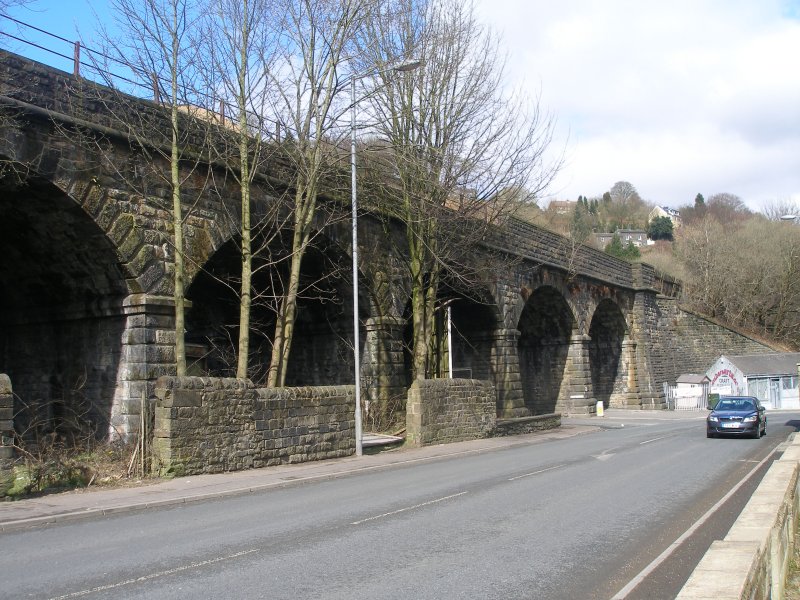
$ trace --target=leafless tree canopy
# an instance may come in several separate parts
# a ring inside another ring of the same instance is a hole
[[[394,174],[396,183],[388,184],[384,197],[394,199],[381,210],[404,221],[409,254],[408,264],[412,290],[411,315],[414,331],[414,371],[417,378],[429,376],[431,341],[441,276],[460,277],[475,270],[463,261],[466,248],[485,233],[486,227],[508,213],[521,199],[539,196],[561,165],[545,160],[552,137],[552,119],[542,111],[538,100],[507,93],[502,58],[497,37],[477,21],[471,4],[453,0],[388,0],[380,4],[377,17],[369,22],[360,47],[360,71],[376,73],[374,80],[366,80],[369,105],[379,139],[383,141],[384,172]],[[398,72],[391,66],[416,57],[423,65],[411,72]]]
[[[792,222],[777,222],[753,215],[745,216],[738,202],[733,203],[739,210],[714,212],[676,230],[676,255],[685,283],[685,302],[692,308],[722,321],[795,348],[800,347],[800,247],[800,226]]]

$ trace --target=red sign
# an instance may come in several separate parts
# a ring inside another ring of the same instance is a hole
[[[738,382],[733,372],[729,369],[722,369],[714,374],[711,384],[713,386],[717,384],[718,379],[723,379],[719,382],[721,386],[729,383],[728,379],[733,381],[734,385],[738,387]]]

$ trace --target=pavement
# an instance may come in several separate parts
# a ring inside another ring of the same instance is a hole
[[[284,465],[227,473],[192,476],[162,480],[146,480],[122,487],[108,488],[89,488],[0,503],[0,533],[94,517],[240,495],[313,481],[340,477],[407,464],[443,459],[471,453],[478,453],[566,438],[639,421],[654,420],[693,420],[705,418],[707,411],[661,411],[606,409],[604,417],[563,417],[561,428],[516,436],[492,438],[417,448],[394,448],[363,456]]]

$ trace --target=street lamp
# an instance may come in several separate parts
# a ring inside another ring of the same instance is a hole
[[[358,283],[357,218],[356,161],[356,81],[372,75],[376,75],[385,72],[406,72],[415,70],[423,63],[419,60],[408,60],[379,71],[371,71],[367,73],[350,75],[351,99],[351,200],[352,222],[352,266],[353,288],[354,361],[355,383],[355,422],[356,456],[363,455],[362,436],[361,392],[360,369],[359,312]]]

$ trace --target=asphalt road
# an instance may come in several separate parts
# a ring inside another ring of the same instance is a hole
[[[567,439],[413,464],[237,497],[0,535],[0,598],[186,598],[353,599],[530,598],[609,599],[631,581],[800,425],[800,415],[772,413],[766,439],[706,439],[703,420],[604,420],[602,431]],[[672,598],[712,540],[722,538],[759,478],[760,472],[632,591],[629,598]]]

